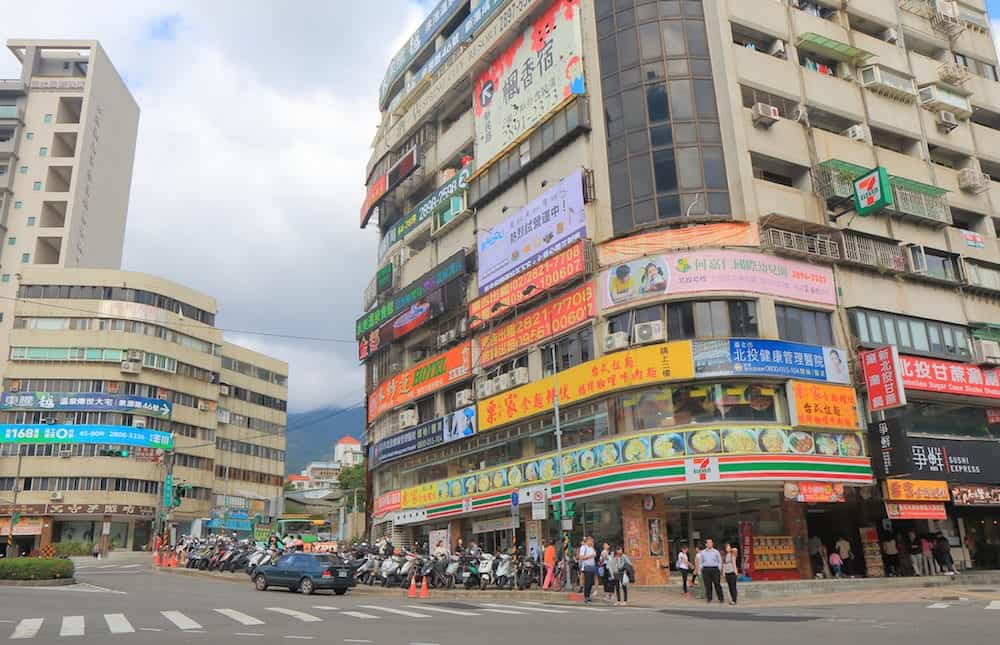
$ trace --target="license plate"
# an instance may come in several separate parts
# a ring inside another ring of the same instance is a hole
[[[341,577],[347,577],[348,573],[346,569],[339,569],[338,572],[338,576]]]
[[[464,572],[462,575],[463,578],[467,578],[470,577],[470,573],[468,572]]]

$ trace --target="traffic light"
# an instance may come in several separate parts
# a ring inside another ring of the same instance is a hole
[[[552,515],[554,520],[558,521],[562,519],[562,502],[552,502]],[[565,502],[566,512],[566,519],[571,519],[575,517],[575,502]]]
[[[178,484],[173,487],[173,491],[170,508],[176,508],[180,506],[186,493],[190,493],[193,485],[185,483],[183,484]]]

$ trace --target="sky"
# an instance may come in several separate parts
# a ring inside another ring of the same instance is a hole
[[[359,230],[358,214],[364,195],[365,168],[376,129],[378,86],[389,60],[427,13],[430,0],[309,0],[293,3],[264,0],[161,0],[137,2],[39,0],[32,2],[0,0],[0,42],[12,38],[78,38],[99,40],[137,100],[141,113],[125,244],[124,269],[155,274],[217,297],[220,328],[352,341],[363,290],[375,272],[376,229]],[[304,411],[327,405],[348,406],[363,401],[363,373],[357,362],[357,344],[306,341],[229,332],[227,339],[290,362],[290,410]],[[0,79],[19,76],[19,63],[4,47],[0,54]]]

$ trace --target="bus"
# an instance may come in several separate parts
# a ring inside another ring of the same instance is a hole
[[[274,532],[279,538],[284,539],[286,535],[301,536],[303,543],[308,544],[319,542],[328,542],[334,539],[331,524],[328,520],[318,519],[312,519],[308,514],[280,516],[274,523]]]

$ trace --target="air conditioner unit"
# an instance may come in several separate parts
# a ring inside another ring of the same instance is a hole
[[[636,324],[633,329],[633,335],[635,344],[647,344],[664,340],[664,325],[662,319],[653,321]]]
[[[120,372],[128,374],[140,374],[142,369],[142,363],[134,361],[122,361],[120,368]]]
[[[416,409],[407,409],[399,413],[399,424],[401,429],[404,429],[416,426],[419,422],[419,416]]]
[[[905,244],[904,247],[906,253],[908,272],[916,274],[922,274],[927,273],[928,269],[924,247],[916,244]]]
[[[512,380],[514,385],[523,385],[529,383],[529,371],[527,367],[519,367],[514,369],[513,374]]]
[[[141,428],[146,428],[146,418],[141,416],[133,416],[132,423],[132,427]]]
[[[478,399],[482,400],[491,396],[495,393],[493,379],[481,378],[476,383],[476,394]]]
[[[918,94],[912,78],[894,72],[877,65],[870,65],[859,69],[859,77],[861,86],[882,95],[895,99],[909,101]]]
[[[918,93],[921,106],[932,111],[946,110],[953,113],[956,118],[967,118],[971,116],[972,112],[971,104],[967,96],[935,85],[927,85],[919,89]]]
[[[943,110],[936,113],[936,125],[939,130],[946,133],[951,131],[958,127],[959,124],[955,114],[952,112]]]
[[[58,455],[61,458],[67,459],[72,457],[72,450],[64,449],[63,450],[59,450]]]
[[[209,411],[211,410],[210,403],[207,401],[199,401],[198,406],[198,410],[201,411]]]
[[[460,408],[473,404],[473,389],[464,389],[455,393],[455,408]]]
[[[625,349],[629,346],[628,339],[628,334],[625,332],[614,332],[606,335],[604,339],[604,353],[609,353],[620,350]]]
[[[137,361],[141,362],[144,358],[145,352],[142,350],[129,349],[127,352],[127,360],[133,361]]]
[[[499,391],[503,391],[508,389],[512,387],[512,375],[510,372],[506,372],[497,376],[497,383],[499,387]]]
[[[863,124],[855,124],[843,131],[842,135],[852,140],[872,144],[871,134],[869,128]]]
[[[958,174],[958,184],[960,189],[972,193],[980,193],[989,189],[991,180],[989,176],[974,168],[962,168]]]
[[[972,342],[973,355],[976,362],[985,365],[1000,365],[1000,342],[986,339],[973,339]]]
[[[63,499],[63,493],[59,491],[55,491],[51,493],[49,497],[50,501],[62,501]]]
[[[891,27],[884,30],[881,35],[883,40],[888,43],[895,44],[898,42],[898,37],[899,37],[897,29]]]
[[[499,394],[503,389],[501,386],[501,382],[499,376],[491,379],[491,387],[494,394]]]
[[[752,107],[752,122],[754,126],[759,127],[768,128],[780,119],[780,113],[778,107],[759,102]]]
[[[230,386],[227,384],[220,384],[220,395],[227,396],[231,395],[230,394]]]

